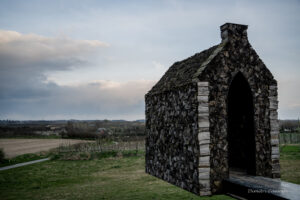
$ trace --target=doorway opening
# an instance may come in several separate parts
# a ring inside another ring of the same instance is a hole
[[[248,83],[244,76],[239,72],[234,78],[231,83],[227,99],[228,113],[228,155],[229,173],[235,172],[236,173],[244,173],[248,174],[255,175],[255,145],[254,122],[254,112],[252,92]]]

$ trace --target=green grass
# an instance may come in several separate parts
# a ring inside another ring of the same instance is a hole
[[[143,199],[148,200],[185,199],[194,200],[201,199],[205,200],[232,199],[231,197],[224,195],[215,195],[211,197],[199,197],[182,189],[149,175],[144,172],[144,155],[140,150],[137,155],[135,151],[118,152],[112,151],[100,154],[98,153],[69,152],[52,155],[53,160],[4,171],[0,171],[0,199],[6,200],[21,199],[89,199],[121,199]],[[280,163],[281,165],[281,178],[286,181],[300,184],[300,145],[286,145],[280,147],[281,155]],[[19,160],[27,160],[26,155]]]
[[[298,157],[300,152],[300,145],[296,145],[297,144],[293,145],[281,145],[280,148],[281,152],[283,156],[291,156],[289,155],[296,156],[298,160],[299,158],[300,160],[300,157]],[[296,159],[295,157],[294,159]]]
[[[89,160],[66,161],[60,160],[54,160],[0,172],[0,199],[4,200],[21,199],[87,199],[91,200],[98,199],[124,199],[126,200],[139,199],[147,200],[184,199],[194,200],[199,199],[203,200],[208,199],[214,200],[233,199],[224,195],[217,195],[210,197],[199,197],[193,194],[147,174],[144,171],[144,155],[133,156],[132,154],[123,154],[125,155],[116,154],[111,157],[107,155],[97,159]]]
[[[300,145],[282,145],[280,148],[280,158],[281,174],[281,178],[282,180],[298,184],[300,184]]]

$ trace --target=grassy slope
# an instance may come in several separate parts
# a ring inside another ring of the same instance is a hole
[[[158,199],[200,199],[199,197],[170,184],[144,173],[144,156],[137,157],[117,158],[105,158],[100,160],[78,161],[50,161],[20,168],[0,172],[0,199],[92,199],[149,199],[153,200]],[[201,198],[202,199],[231,199],[230,197],[222,195],[218,195],[210,198]]]

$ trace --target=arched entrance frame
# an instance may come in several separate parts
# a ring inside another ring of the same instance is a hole
[[[227,109],[227,139],[228,147],[227,152],[228,172],[232,171],[254,175],[256,174],[256,151],[255,147],[256,141],[256,133],[254,117],[254,101],[255,101],[251,87],[247,79],[242,72],[238,71],[234,75],[230,83],[227,95],[226,103]]]

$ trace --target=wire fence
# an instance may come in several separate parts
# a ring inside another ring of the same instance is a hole
[[[112,141],[108,142],[106,141],[102,141],[99,139],[94,142],[90,142],[77,144],[73,145],[69,144],[61,144],[58,149],[58,152],[62,153],[67,152],[103,152],[114,151],[118,151],[137,150],[135,151],[141,150],[145,150],[145,142],[144,140],[132,141]]]
[[[279,136],[279,140],[280,144],[299,144],[300,142],[300,133],[280,133]]]

